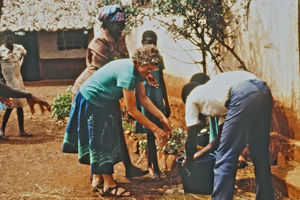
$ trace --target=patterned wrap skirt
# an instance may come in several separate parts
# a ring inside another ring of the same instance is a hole
[[[120,136],[119,131],[123,132],[120,108],[119,102],[110,102],[107,106],[101,107],[96,106],[90,103],[84,98],[80,92],[78,92],[72,105],[67,125],[63,143],[62,152],[67,153],[78,153],[79,162],[83,164],[91,164],[91,172],[94,174],[113,174],[113,165],[121,160]]]

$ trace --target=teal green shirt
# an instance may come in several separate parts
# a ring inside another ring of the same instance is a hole
[[[84,98],[91,103],[95,105],[100,107],[107,106],[107,103],[111,103],[116,101],[123,97],[123,93],[122,89],[124,88],[130,90],[134,90],[138,82],[145,80],[138,74],[134,72],[134,65],[131,59],[118,59],[120,60],[115,60],[105,65],[94,73],[91,77],[89,77],[79,89]]]

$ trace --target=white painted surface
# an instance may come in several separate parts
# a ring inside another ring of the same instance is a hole
[[[251,71],[264,80],[270,85],[275,100],[291,110],[295,111],[296,116],[300,119],[300,84],[299,51],[298,28],[298,6],[297,1],[291,0],[282,1],[278,0],[252,0],[249,13],[248,24],[241,30],[241,34],[236,46],[238,51],[248,67]]]
[[[142,35],[144,31],[149,30],[153,30],[157,34],[158,38],[158,47],[164,59],[165,67],[165,73],[176,76],[189,79],[194,73],[202,72],[202,68],[200,64],[194,64],[194,61],[201,61],[201,56],[200,52],[196,48],[196,47],[189,42],[185,40],[174,41],[171,34],[167,32],[165,28],[161,27],[156,20],[152,20],[146,19],[143,25],[133,30],[127,37],[127,46],[129,50],[130,54],[132,54],[136,48],[141,46]],[[210,74],[214,73],[212,69],[209,69],[208,72]]]

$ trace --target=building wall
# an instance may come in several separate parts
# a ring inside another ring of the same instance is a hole
[[[144,22],[143,25],[136,28],[128,35],[126,40],[128,49],[130,54],[132,54],[136,48],[141,47],[142,33],[147,30],[153,30],[157,34],[158,38],[158,47],[164,59],[165,67],[166,67],[165,72],[166,73],[173,76],[180,77],[188,79],[195,73],[202,71],[202,68],[200,64],[195,64],[195,61],[200,61],[201,53],[197,50],[195,46],[188,41],[184,40],[174,40],[171,34],[167,32],[165,28],[161,27],[157,21],[144,18]],[[208,75],[216,74],[211,63],[208,67]]]
[[[42,31],[38,33],[39,54],[40,62],[40,68],[41,80],[50,79],[76,79],[84,69],[86,66],[85,61],[86,49],[82,48],[83,49],[59,50],[56,43],[57,37],[57,32],[50,32]]]
[[[76,79],[86,67],[85,59],[83,58],[64,59],[60,58],[61,59],[40,59],[40,68],[41,80],[58,79]]]
[[[299,76],[300,72],[299,63],[298,17],[298,6],[297,1],[289,0],[285,1],[275,0],[252,0],[250,7],[250,12],[244,25],[245,26],[241,26],[239,37],[236,42],[236,51],[245,62],[248,69],[269,84],[274,98],[274,111],[272,123],[273,131],[294,139],[300,139],[300,83]],[[160,27],[156,21],[145,20],[144,25],[134,30],[127,38],[127,45],[131,54],[141,43],[141,35],[146,30],[154,30],[158,36],[158,46],[164,58],[166,68],[165,72],[167,75],[166,79],[167,89],[170,96],[180,99],[181,88],[195,72],[201,72],[201,67],[193,64],[188,64],[198,59],[200,55],[190,43],[182,40],[174,42],[170,34],[166,33],[164,29]],[[238,65],[232,58],[227,57],[227,66],[231,66],[235,70]],[[215,72],[211,66],[207,72],[213,76]]]
[[[245,25],[241,27],[239,37],[236,43],[236,50],[245,62],[248,69],[253,73],[267,82],[271,89],[274,99],[274,107],[272,128],[274,132],[278,132],[282,135],[295,139],[300,140],[300,82],[299,51],[298,2],[293,0],[279,1],[281,0],[252,0],[250,7],[250,12]],[[229,57],[228,62],[235,64]]]
[[[56,32],[52,32],[40,31],[42,32],[38,32],[38,38],[39,48],[40,58],[43,59],[57,59],[62,58],[66,59],[73,58],[85,58],[86,51],[87,50],[83,48],[81,49],[59,50],[58,49],[56,41],[57,41],[57,34]]]

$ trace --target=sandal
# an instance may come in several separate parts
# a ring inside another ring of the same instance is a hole
[[[123,188],[123,189],[125,190],[119,194],[118,193],[119,188],[122,188],[122,187],[121,187],[117,185],[110,187],[105,191],[102,191],[104,192],[100,195],[103,196],[108,196],[123,197],[129,197],[131,196],[130,192],[128,196],[126,195],[124,195],[127,191],[128,193],[127,189]],[[114,192],[111,191],[115,190],[114,191]]]

